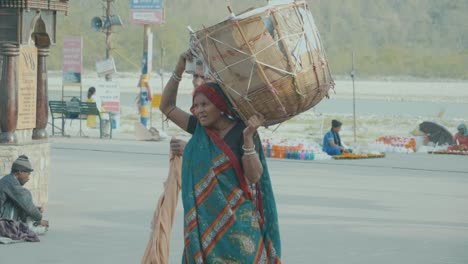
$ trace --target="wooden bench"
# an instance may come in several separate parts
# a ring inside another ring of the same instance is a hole
[[[66,102],[62,101],[49,101],[49,106],[51,114],[52,122],[52,136],[56,135],[55,134],[55,119],[62,119],[62,130],[61,135],[65,137],[65,119],[79,119],[80,121],[87,118],[88,115],[94,115],[99,118],[100,130],[100,138],[103,138],[105,136],[103,130],[105,124],[101,118],[101,114],[97,108],[96,103],[92,103],[71,101]],[[112,138],[112,127],[109,122],[110,128],[109,138]]]
[[[66,103],[63,101],[49,101],[49,106],[51,114],[52,122],[52,136],[56,135],[55,134],[55,119],[61,119],[62,121],[62,126],[61,133],[63,137],[64,135],[64,124],[65,124],[64,120],[66,117],[67,111],[66,107]]]

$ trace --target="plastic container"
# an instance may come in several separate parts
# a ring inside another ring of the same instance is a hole
[[[271,156],[272,149],[272,145],[268,143],[267,142],[268,146],[267,144],[267,149],[266,154],[269,159]]]
[[[279,147],[279,158],[284,159],[286,158],[286,146],[282,145],[280,146]]]
[[[309,160],[315,160],[315,154],[312,150],[310,153],[309,151]]]
[[[120,113],[111,113],[110,115],[111,121],[111,125],[113,130],[118,129],[120,126]]]
[[[276,145],[272,145],[270,155],[271,158],[277,158],[278,154],[277,146]]]

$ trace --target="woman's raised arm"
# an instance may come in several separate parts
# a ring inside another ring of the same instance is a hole
[[[185,69],[186,61],[193,59],[190,52],[186,52],[180,55],[179,60],[171,77],[165,87],[162,94],[160,109],[164,115],[178,126],[184,130],[187,131],[190,115],[190,114],[177,107],[176,103],[177,99],[178,87]]]

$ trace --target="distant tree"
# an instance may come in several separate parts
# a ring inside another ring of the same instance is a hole
[[[394,75],[411,75],[423,77],[450,78],[468,79],[468,9],[468,0],[352,0],[307,0],[309,6],[315,18],[324,42],[333,72],[337,74],[348,74],[350,67],[350,54],[354,49],[359,74],[363,76]],[[159,71],[161,45],[165,46],[166,54],[163,66],[168,70],[173,67],[179,54],[187,47],[188,37],[186,28],[189,24],[195,29],[215,24],[229,15],[226,6],[227,1],[213,0],[166,0],[166,23],[162,26],[153,26],[154,36],[154,69]],[[85,46],[84,67],[93,70],[96,59],[103,58],[105,53],[104,34],[93,31],[90,26],[91,17],[103,15],[102,1],[98,0],[71,1],[70,13],[67,17],[59,16],[57,48],[52,50],[50,69],[61,69],[61,56],[62,39],[64,35],[83,35]],[[129,0],[116,0],[114,11],[123,18],[124,27],[116,28],[113,40],[115,49],[114,56],[119,71],[138,71],[142,55],[142,27],[129,25]],[[250,7],[257,7],[266,4],[266,0],[236,0],[229,2],[236,13],[240,12]]]

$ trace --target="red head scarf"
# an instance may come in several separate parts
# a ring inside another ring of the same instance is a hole
[[[212,83],[206,83],[196,88],[193,94],[193,99],[194,99],[196,95],[201,93],[202,94],[206,96],[208,100],[214,104],[218,109],[226,114],[231,117],[235,117],[230,109],[228,104],[225,99],[218,90],[217,85],[218,84]],[[194,112],[194,107],[192,104],[191,111],[193,114]]]

